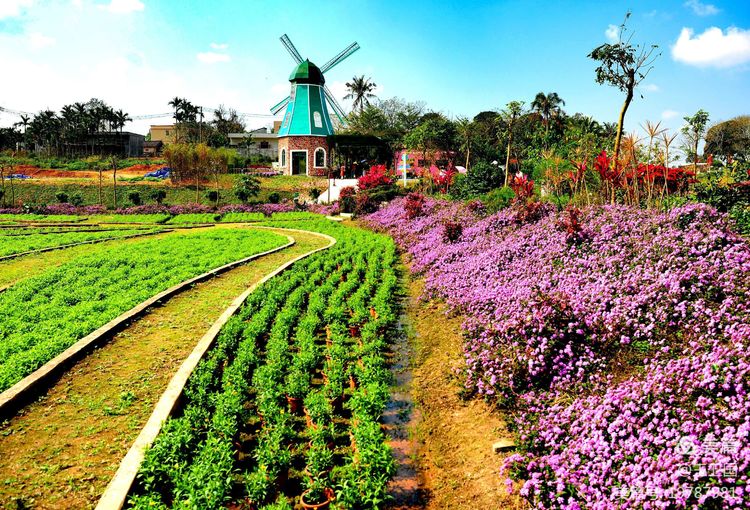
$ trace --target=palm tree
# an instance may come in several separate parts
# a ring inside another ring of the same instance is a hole
[[[18,122],[14,123],[14,126],[22,126],[24,135],[26,134],[26,130],[30,122],[31,118],[30,116],[24,114],[20,114],[19,116],[21,120]]]
[[[565,105],[565,101],[561,99],[559,95],[555,92],[551,92],[547,94],[539,92],[535,97],[531,104],[531,109],[541,115],[545,126],[545,138],[548,134],[549,130],[549,124],[551,119],[560,115],[562,111],[560,106]]]
[[[377,85],[368,78],[363,75],[358,77],[354,76],[351,82],[347,82],[346,86],[349,92],[343,99],[353,99],[352,107],[355,110],[359,109],[360,113],[370,104],[369,99],[377,97],[372,92],[376,89]]]
[[[511,101],[506,105],[506,109],[502,111],[500,116],[507,126],[507,146],[505,170],[505,179],[504,186],[508,186],[510,169],[510,155],[513,138],[513,134],[516,122],[524,114],[524,102],[520,101]]]
[[[122,130],[125,124],[126,123],[133,120],[129,115],[129,114],[120,109],[114,112],[115,124],[121,134]]]
[[[470,154],[476,126],[473,122],[468,119],[463,117],[459,117],[456,122],[456,127],[459,137],[461,149],[466,155],[465,168],[469,169]]]
[[[174,114],[174,118],[177,123],[178,119],[178,112],[181,110],[185,100],[179,97],[175,96],[172,100],[168,102],[168,105],[174,108],[175,113]]]

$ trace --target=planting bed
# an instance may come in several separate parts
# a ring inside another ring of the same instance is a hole
[[[165,238],[147,240],[121,246],[114,245],[74,259],[58,267],[21,281],[0,294],[0,323],[4,325],[0,333],[0,392],[5,390],[80,339],[144,300],[180,282],[230,262],[285,244],[286,237],[271,232],[229,228],[176,234]]]
[[[149,231],[141,229],[118,229],[92,232],[82,231],[52,232],[45,232],[35,233],[26,231],[22,232],[16,231],[12,232],[0,231],[0,258],[33,251],[82,243],[88,243],[144,234],[148,232],[155,232],[156,230]]]
[[[512,424],[518,436],[519,451],[498,467],[498,473],[535,508],[747,508],[750,504],[750,310],[750,247],[721,214],[707,206],[692,204],[664,212],[617,206],[557,211],[543,204],[525,204],[487,216],[480,203],[461,204],[411,198],[396,201],[367,219],[370,226],[390,232],[410,257],[414,271],[425,276],[425,296],[445,300],[451,311],[464,316],[464,392],[479,395],[512,412]]]
[[[284,235],[292,235],[296,243],[290,247],[264,256],[203,281],[149,310],[64,373],[44,395],[0,426],[0,508],[93,508],[119,464],[148,418],[172,376],[215,320],[240,294],[279,266],[300,255],[326,245],[329,241],[318,234],[276,231]]]
[[[136,508],[190,507],[195,508],[291,508],[302,496],[307,503],[322,503],[333,498],[342,508],[381,508],[395,467],[380,421],[389,396],[390,373],[386,366],[389,338],[396,327],[399,297],[395,247],[389,238],[325,221],[282,224],[321,232],[337,237],[336,246],[305,259],[256,290],[241,309],[223,328],[215,345],[189,378],[181,414],[167,421],[142,464],[130,505]]]

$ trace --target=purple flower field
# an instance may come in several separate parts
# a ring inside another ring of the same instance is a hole
[[[726,217],[708,206],[692,204],[664,212],[621,206],[596,206],[576,213],[543,207],[530,216],[512,208],[484,218],[481,207],[426,199],[422,214],[408,220],[401,198],[363,220],[371,227],[390,233],[407,255],[414,272],[425,276],[427,297],[443,299],[454,313],[464,316],[465,388],[506,408],[522,444],[501,469],[501,475],[521,483],[510,483],[537,508],[746,508],[750,506],[750,304],[750,244],[734,232]]]

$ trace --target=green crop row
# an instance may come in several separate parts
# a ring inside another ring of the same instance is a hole
[[[13,233],[0,231],[0,257],[36,250],[61,246],[78,243],[100,240],[114,239],[148,232],[147,230],[123,229],[111,230],[113,231],[83,232],[72,231],[57,233],[33,233],[26,235],[17,232]]]
[[[0,391],[5,390],[81,338],[148,298],[180,282],[230,262],[277,247],[287,242],[285,237],[271,232],[242,229],[222,229],[173,234],[163,239],[148,239],[130,244],[109,247],[84,256],[37,276],[26,279],[0,294]]]
[[[14,224],[26,222],[77,222],[85,220],[85,217],[74,215],[51,215],[29,214],[0,214],[0,224]]]
[[[214,223],[218,221],[221,215],[212,213],[189,213],[185,214],[180,214],[173,217],[166,222],[169,224],[185,224]]]
[[[389,338],[394,334],[397,321],[398,286],[395,245],[386,237],[324,221],[282,222],[285,226],[320,231],[335,236],[339,242],[330,249],[303,260],[253,293],[240,311],[222,329],[215,345],[188,380],[181,416],[168,420],[140,468],[137,488],[129,503],[136,508],[220,508],[233,501],[264,509],[290,509],[298,497],[311,504],[334,498],[333,508],[380,508],[386,499],[387,485],[396,468],[379,420],[389,399],[390,372],[385,364]]]

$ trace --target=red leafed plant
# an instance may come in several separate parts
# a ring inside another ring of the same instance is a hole
[[[562,216],[558,222],[558,227],[566,233],[566,241],[570,244],[577,244],[586,238],[586,234],[584,231],[581,220],[582,212],[579,208],[572,206],[568,206],[563,213]]]
[[[404,209],[406,214],[407,219],[412,219],[423,215],[424,213],[423,207],[425,202],[425,197],[421,193],[411,192],[406,197],[404,205]]]
[[[443,242],[448,243],[453,243],[459,240],[463,232],[463,228],[461,223],[457,221],[449,221],[444,222],[443,233]]]
[[[511,187],[515,194],[517,201],[521,202],[525,201],[532,196],[534,187],[534,181],[530,180],[524,175],[519,177],[513,177],[511,183]]]
[[[371,167],[369,171],[358,180],[358,190],[367,190],[381,186],[385,186],[393,184],[393,178],[388,172],[385,165],[376,165]]]

